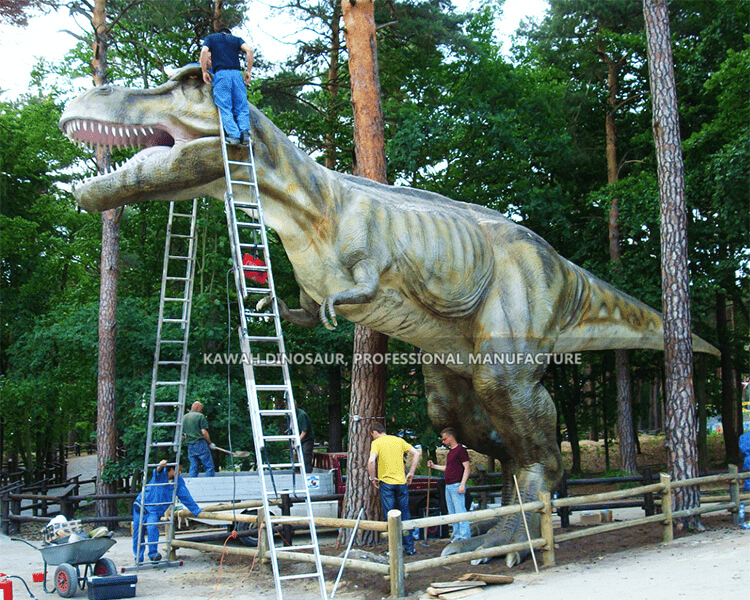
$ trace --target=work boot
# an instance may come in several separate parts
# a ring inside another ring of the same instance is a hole
[[[240,143],[241,143],[239,138],[232,137],[226,136],[228,137],[225,137],[226,142],[231,145],[240,145]]]
[[[250,141],[250,134],[248,130],[241,131],[240,142],[238,142],[242,145],[249,145]]]
[[[160,553],[155,553],[157,554],[151,555],[149,557],[152,562],[160,562],[162,559],[162,557]]]

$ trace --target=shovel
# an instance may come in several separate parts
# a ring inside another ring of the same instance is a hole
[[[215,446],[215,449],[230,455],[236,458],[244,458],[249,456],[251,452],[247,451],[237,451],[231,452],[228,450]]]

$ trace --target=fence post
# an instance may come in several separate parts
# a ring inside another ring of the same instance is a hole
[[[404,569],[402,529],[401,512],[395,509],[389,511],[387,516],[389,559],[389,566],[391,597],[396,598],[405,597],[405,574]]]
[[[10,505],[10,513],[8,518],[10,526],[10,533],[15,534],[20,533],[20,529],[21,523],[17,520],[12,517],[21,515],[21,500],[17,498],[11,496]]]
[[[655,514],[655,510],[654,497],[653,492],[647,492],[644,496],[644,504],[643,508],[646,516],[652,516]],[[643,472],[643,478],[642,485],[647,486],[651,484],[653,480],[652,472],[646,467]]]
[[[0,499],[0,530],[4,535],[9,535],[10,531],[9,526],[9,515],[10,511],[9,494],[5,492]]]
[[[564,498],[568,497],[568,471],[564,469],[561,481],[558,485],[558,498]],[[558,513],[561,519],[561,527],[566,528],[570,527],[570,517],[571,511],[570,507],[562,507],[558,509]]]
[[[671,542],[673,538],[672,500],[671,481],[669,474],[662,473],[660,476],[660,482],[663,489],[661,497],[661,508],[664,519],[663,524],[663,542]]]
[[[259,570],[266,573],[269,571],[270,567],[266,558],[268,546],[267,532],[263,531],[264,527],[268,527],[269,523],[267,522],[265,510],[261,509],[258,510],[258,518],[257,522],[258,530],[258,542],[257,547],[258,551],[257,556],[259,563]]]
[[[555,566],[555,560],[554,535],[552,516],[552,509],[551,494],[547,491],[540,492],[540,499],[544,504],[541,514],[541,533],[546,542],[546,546],[543,550],[542,558],[544,566]]]
[[[729,488],[730,502],[735,504],[732,516],[732,523],[736,528],[739,524],[739,516],[740,490],[739,481],[737,477],[738,473],[738,469],[737,465],[730,464],[728,467],[728,472],[733,478],[730,482],[730,490]]]
[[[293,527],[289,524],[284,524],[282,527],[282,538],[284,546],[292,546]],[[282,494],[281,499],[281,511],[283,516],[290,516],[292,504],[291,499],[289,494]]]

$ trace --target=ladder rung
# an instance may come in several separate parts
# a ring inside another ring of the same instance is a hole
[[[171,276],[167,276],[166,275],[165,280],[170,281],[188,281],[189,279],[190,278],[184,277]]]
[[[250,342],[261,343],[280,342],[281,338],[277,336],[247,336],[246,339]]]
[[[227,160],[227,164],[233,165],[248,166],[248,167],[252,166],[252,162],[239,161]]]
[[[153,442],[149,445],[153,448],[168,447],[172,447],[175,445],[174,441],[170,441],[166,442]]]
[[[315,546],[311,544],[301,545],[285,546],[278,548],[274,547],[276,551],[290,551],[311,550],[315,550]]]
[[[285,575],[279,575],[279,580],[290,580],[310,578],[314,578],[319,576],[319,573],[316,571],[312,572],[299,574]]]
[[[290,390],[291,386],[286,384],[264,384],[262,385],[256,385],[256,389],[259,391],[274,391],[285,392]]]
[[[303,524],[308,524],[312,521],[310,517],[304,516],[276,516],[268,515],[270,516],[266,519],[273,524],[290,524],[294,523]]]
[[[256,183],[254,181],[244,180],[231,180],[232,185],[241,185],[252,186]]]
[[[172,232],[171,237],[179,239],[193,239],[194,235],[182,234],[177,234],[173,233]]]
[[[260,312],[256,312],[246,309],[244,313],[246,317],[262,319],[277,318],[274,312],[266,313]]]
[[[176,422],[155,422],[151,425],[155,426],[172,427],[176,426],[180,423]]]
[[[168,258],[178,260],[182,260],[186,261],[191,260],[191,257],[187,256],[175,255],[169,255]]]
[[[276,435],[262,436],[263,441],[269,441],[274,442],[294,440],[296,438],[292,433],[287,435]]]
[[[169,386],[180,385],[183,383],[180,381],[157,381],[156,384],[158,386]]]
[[[193,215],[188,213],[175,213],[177,212],[173,213],[173,217],[181,217],[192,218]]]
[[[186,364],[186,361],[161,361],[162,360],[158,361],[159,366],[160,365],[181,365]]]
[[[249,293],[262,294],[267,294],[271,291],[270,287],[265,288],[247,287],[246,289],[248,294]]]
[[[185,340],[160,340],[160,343],[165,344],[184,344],[185,342]]]
[[[300,466],[301,463],[297,463],[291,462],[293,463],[278,463],[264,464],[263,468],[267,470],[278,469],[289,469]]]
[[[182,403],[180,402],[165,402],[161,401],[163,402],[154,402],[154,407],[163,407],[174,406],[178,406]]]
[[[249,208],[256,209],[260,206],[257,202],[235,201],[234,204],[235,208]]]
[[[284,416],[291,415],[293,411],[289,409],[261,409],[258,413],[262,416]]]

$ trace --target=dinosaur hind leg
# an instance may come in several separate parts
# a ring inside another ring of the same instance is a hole
[[[546,390],[538,382],[542,372],[516,365],[514,370],[502,365],[482,365],[476,369],[473,380],[475,393],[483,409],[513,458],[522,502],[537,500],[541,491],[549,491],[556,485],[562,472],[561,456],[556,441],[556,414],[553,402]],[[446,547],[442,554],[447,555],[527,541],[526,529],[521,514],[501,518],[495,526],[480,537],[459,541]],[[542,532],[538,513],[527,513],[526,518],[531,538],[538,538]],[[520,561],[525,553],[514,553],[505,558],[510,567]],[[519,502],[514,490],[512,502]]]

